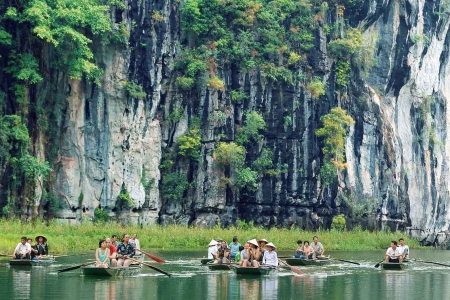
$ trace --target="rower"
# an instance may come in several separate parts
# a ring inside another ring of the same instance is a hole
[[[314,236],[313,239],[312,249],[313,251],[310,258],[315,259],[322,257],[324,253],[324,248],[321,242],[319,242],[319,238],[316,236]]]
[[[211,240],[208,246],[208,254],[207,258],[212,260],[213,258],[214,260],[217,255],[217,250],[218,250],[217,246],[218,242],[215,240]]]
[[[409,246],[405,244],[405,242],[403,238],[400,238],[399,240],[399,244],[397,248],[398,248],[400,253],[401,253],[403,260],[408,260],[409,258],[410,251],[409,250]]]
[[[30,259],[31,257],[31,245],[27,242],[27,238],[25,236],[21,237],[21,242],[16,245],[13,255],[13,259]]]
[[[96,263],[96,267],[103,268],[108,268],[109,266],[109,260],[110,254],[109,249],[107,243],[105,239],[103,239],[99,241],[99,248],[96,249],[96,255],[95,253]]]
[[[273,267],[277,267],[278,265],[278,259],[276,251],[275,253],[276,246],[272,243],[271,242],[266,245],[266,250],[263,257],[262,264],[268,266]]]
[[[391,241],[391,245],[387,250],[385,256],[385,262],[398,263],[402,262],[403,258],[401,253],[400,252],[398,247],[397,246],[397,241]]]
[[[297,243],[297,247],[295,255],[294,253],[294,258],[305,259],[303,242],[302,240],[298,240]]]
[[[230,249],[228,248],[227,244],[224,240],[220,240],[218,245],[217,254],[216,258],[214,263],[223,264],[221,263],[228,264],[230,263],[229,258]]]
[[[39,257],[37,258],[42,258],[42,256],[47,256],[48,254],[48,250],[47,239],[45,236],[39,235],[40,236],[36,236],[35,240],[37,244],[34,247],[36,252],[34,253]]]
[[[234,236],[231,243],[229,244],[230,252],[230,256],[231,260],[234,260],[236,256],[239,252],[239,247],[240,249],[241,245],[238,240],[237,236]]]
[[[124,235],[122,241],[122,243],[118,245],[117,252],[118,261],[117,265],[120,267],[129,267],[129,266],[132,262],[131,258],[135,255],[135,250],[133,246],[129,243],[129,235],[125,234]]]

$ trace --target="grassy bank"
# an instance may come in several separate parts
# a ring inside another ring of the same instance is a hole
[[[269,230],[257,227],[220,229],[216,228],[209,229],[197,228],[191,228],[177,225],[165,227],[155,226],[141,228],[137,226],[123,226],[117,223],[95,224],[67,225],[52,222],[47,226],[44,222],[24,223],[17,220],[4,220],[0,221],[0,254],[10,254],[22,235],[34,237],[39,234],[45,235],[49,240],[50,251],[54,254],[75,253],[84,253],[96,248],[99,239],[114,234],[121,235],[125,233],[137,233],[140,240],[142,249],[152,250],[156,249],[171,250],[182,250],[189,249],[196,250],[205,249],[212,238],[222,238],[229,241],[234,235],[238,236],[241,242],[252,238],[265,238],[277,245],[279,250],[290,250],[295,248],[297,239],[312,241],[312,235],[318,235],[327,250],[374,250],[387,248],[391,240],[405,236],[400,232],[395,233],[387,232],[372,232],[361,230],[341,232],[335,231],[319,231],[313,232],[294,229],[281,229],[275,228]],[[407,242],[411,248],[420,248],[417,240],[407,238]]]

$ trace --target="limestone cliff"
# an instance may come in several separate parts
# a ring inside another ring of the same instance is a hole
[[[347,216],[349,225],[376,228],[409,229],[412,234],[426,238],[431,242],[445,237],[450,221],[450,191],[449,178],[450,146],[447,104],[450,99],[450,61],[449,1],[401,0],[383,0],[361,1],[359,9],[344,11],[345,22],[362,30],[362,42],[366,55],[360,66],[352,64],[351,80],[347,88],[339,90],[336,83],[336,58],[328,54],[327,42],[331,40],[326,24],[339,24],[339,8],[330,1],[330,10],[314,29],[313,51],[307,57],[308,68],[303,65],[292,72],[300,76],[307,68],[309,76],[319,76],[326,84],[326,94],[316,101],[303,80],[295,80],[291,83],[277,81],[263,75],[261,69],[243,69],[225,61],[219,61],[209,69],[223,81],[223,87],[217,88],[204,84],[189,92],[181,88],[176,79],[180,76],[176,62],[193,42],[183,30],[180,10],[183,0],[132,0],[125,7],[111,12],[115,27],[125,23],[130,34],[127,47],[95,44],[96,62],[105,70],[99,85],[85,80],[71,80],[64,74],[50,74],[54,89],[42,84],[36,88],[43,95],[63,99],[63,104],[56,105],[49,123],[53,130],[48,140],[57,155],[51,156],[39,134],[34,135],[35,154],[51,159],[53,170],[50,188],[62,202],[55,216],[73,221],[93,217],[94,209],[100,207],[111,216],[142,224],[192,224],[205,226],[233,224],[240,219],[267,226],[297,226],[305,228],[329,227],[333,216],[342,213]],[[256,189],[236,189],[226,181],[236,175],[233,170],[219,164],[214,153],[219,141],[234,141],[248,111],[259,111],[267,124],[262,141],[248,147],[246,161],[252,163],[265,147],[273,152],[273,168],[278,171],[260,176]],[[345,141],[346,170],[342,172],[337,183],[325,187],[319,173],[323,163],[322,144],[314,132],[321,126],[320,117],[337,105],[346,109],[355,121]],[[188,132],[194,122],[200,123],[201,147],[197,160],[177,155],[178,139]],[[189,185],[182,189],[182,201],[176,201],[164,196],[160,184],[173,173],[183,175]],[[147,95],[143,98],[135,97],[125,90],[129,82],[139,83]],[[125,209],[118,209],[118,196],[124,188],[134,201]],[[246,101],[233,101],[232,91],[245,91]],[[43,214],[46,199],[38,200]],[[51,60],[51,52],[43,51],[43,56]]]

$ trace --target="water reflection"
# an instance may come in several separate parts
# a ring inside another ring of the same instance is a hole
[[[12,268],[12,278],[14,298],[17,299],[28,299],[30,298],[31,290],[31,269]]]

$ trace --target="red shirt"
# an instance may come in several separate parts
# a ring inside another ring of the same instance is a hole
[[[117,252],[117,247],[115,245],[112,244],[109,246],[110,254],[116,253],[114,252]]]

